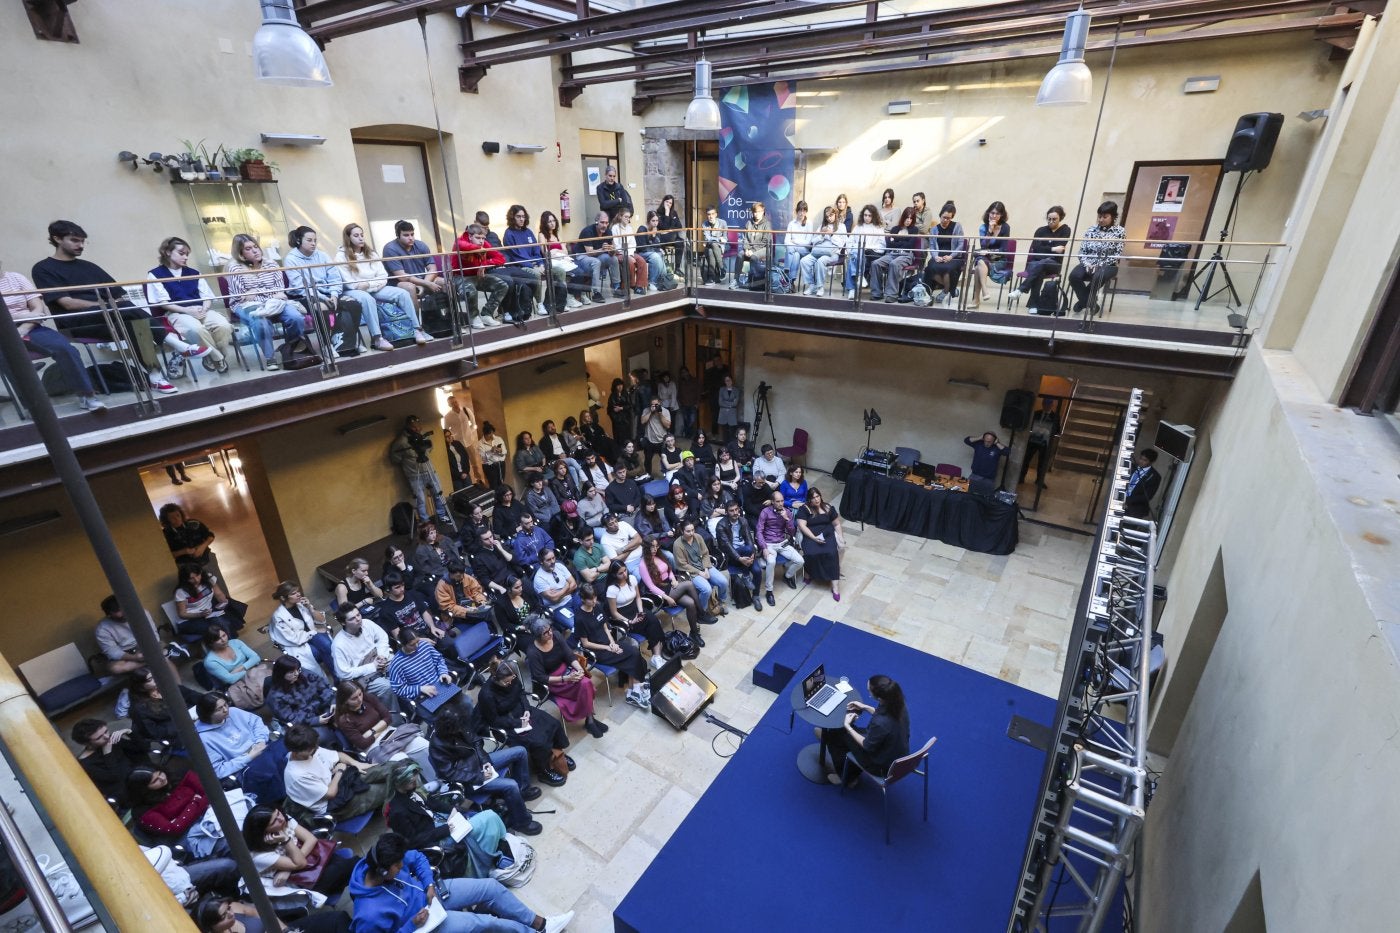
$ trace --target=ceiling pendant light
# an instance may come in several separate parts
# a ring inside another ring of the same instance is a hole
[[[303,87],[327,87],[333,84],[324,56],[314,40],[302,29],[294,13],[291,0],[260,0],[263,21],[256,33],[253,43],[253,59],[256,79],[261,82],[282,86]]]
[[[702,56],[696,63],[694,97],[687,109],[683,126],[688,130],[719,132],[721,128],[721,116],[717,102],[713,99],[711,89],[712,65]]]
[[[1046,75],[1039,90],[1036,101],[1037,106],[1064,106],[1083,105],[1089,103],[1092,87],[1092,78],[1090,70],[1084,60],[1084,56],[1091,16],[1081,8],[1067,17],[1062,47],[1058,62]]]

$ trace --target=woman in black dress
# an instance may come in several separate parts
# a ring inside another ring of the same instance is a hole
[[[579,418],[579,431],[584,440],[585,446],[609,462],[613,459],[615,452],[613,441],[596,419],[594,410],[589,409],[581,411]]]
[[[493,670],[490,679],[479,691],[476,710],[480,723],[505,733],[507,744],[525,748],[537,776],[551,786],[560,786],[567,781],[567,772],[574,769],[576,762],[562,751],[571,744],[560,721],[543,710],[530,708],[514,662],[501,660]]]
[[[808,489],[805,503],[796,510],[796,523],[801,536],[806,572],[811,579],[830,582],[833,599],[840,602],[839,582],[840,576],[839,549],[845,545],[840,517],[835,508],[825,500],[818,488],[814,486]]]
[[[710,471],[713,472],[717,462],[716,452],[704,430],[698,430],[690,448],[695,454],[697,460]]]
[[[606,401],[606,407],[612,426],[612,439],[618,445],[631,438],[633,419],[631,404],[622,379],[616,378],[612,381],[610,393]]]
[[[886,675],[875,675],[868,680],[867,691],[879,704],[874,707],[854,699],[848,703],[843,729],[824,729],[825,745],[829,753],[833,771],[828,773],[828,780],[835,785],[841,783],[848,751],[861,769],[877,777],[884,777],[895,760],[909,753],[910,724],[902,687]],[[855,725],[862,713],[871,713],[870,721],[863,728]],[[847,786],[854,786],[859,781],[859,772],[852,769]]]
[[[492,516],[492,529],[496,537],[504,543],[510,541],[519,529],[521,518],[525,511],[523,503],[517,501],[513,487],[503,483],[495,491],[495,503]]]
[[[628,637],[617,638],[608,624],[607,611],[602,607],[594,584],[584,582],[579,589],[580,606],[575,615],[575,632],[580,646],[593,652],[597,662],[617,669],[619,686],[627,686],[630,681],[637,681],[627,692],[627,701],[642,708],[649,708],[649,698],[644,696],[641,688],[646,676],[646,663],[635,640]]]

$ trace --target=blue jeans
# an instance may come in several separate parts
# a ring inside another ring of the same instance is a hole
[[[436,888],[443,905],[448,909],[445,919],[437,929],[449,933],[521,933],[532,930],[536,914],[499,882],[493,879],[459,878],[446,878],[437,883]],[[469,912],[475,905],[479,912]]]
[[[255,305],[246,305],[235,308],[235,313],[247,326],[260,347],[264,359],[271,359],[274,354],[272,322],[277,321],[283,325],[283,336],[286,341],[290,342],[300,339],[305,333],[303,310],[302,306],[294,302],[288,302],[278,316],[271,318],[254,316],[249,313]]]
[[[429,521],[426,509],[426,498],[430,486],[438,522],[450,521],[450,513],[441,491],[441,485],[433,474],[418,472],[410,474],[405,474],[414,496],[416,509],[420,523]]]
[[[795,286],[799,281],[800,269],[802,261],[810,252],[810,247],[789,245],[785,247],[785,264],[790,280]]]
[[[373,293],[357,289],[348,289],[343,293],[343,297],[352,299],[359,303],[362,309],[362,320],[372,337],[377,338],[381,336],[381,324],[378,310],[381,303],[394,305],[406,314],[416,330],[419,329],[419,322],[411,297],[407,291],[396,286],[386,286]]]
[[[695,586],[699,599],[699,605],[702,611],[708,605],[712,591],[717,589],[722,604],[729,600],[729,585],[724,573],[712,566],[704,575],[694,575],[690,580]]]
[[[79,396],[89,396],[94,394],[94,389],[83,365],[79,352],[69,339],[54,329],[44,326],[34,326],[23,338],[31,347],[52,357],[69,387]]]
[[[578,267],[590,276],[592,291],[601,292],[604,275],[616,291],[620,286],[621,277],[617,258],[614,254],[602,253],[595,255],[579,253],[573,255]]]
[[[851,253],[847,261],[844,283],[847,290],[853,290],[858,283],[860,278],[866,274],[867,266],[881,255],[881,253],[867,252],[862,248]]]
[[[521,788],[529,786],[528,753],[524,747],[515,746],[497,750],[488,756],[498,773],[497,778],[481,786],[478,790],[503,796],[508,810],[510,827],[515,828],[531,823],[531,816],[521,795]]]
[[[649,270],[648,280],[649,285],[657,286],[666,272],[664,255],[659,250],[642,254],[648,264]]]

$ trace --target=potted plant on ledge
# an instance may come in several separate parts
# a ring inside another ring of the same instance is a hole
[[[259,149],[245,148],[232,151],[231,156],[238,166],[240,175],[244,180],[253,181],[273,181],[273,171],[279,167],[274,163],[267,162],[265,154]]]

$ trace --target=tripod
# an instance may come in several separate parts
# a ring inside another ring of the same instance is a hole
[[[1224,264],[1223,248],[1230,235],[1230,230],[1249,171],[1243,171],[1240,176],[1221,231],[1216,249],[1206,262],[1204,280],[1199,286],[1200,291],[1194,310],[1199,310],[1203,302],[1228,290],[1235,306],[1243,304],[1228,269]],[[1224,276],[1225,284],[1214,293],[1210,293],[1210,289],[1217,266]],[[1187,287],[1187,291],[1196,284],[1196,280],[1201,274],[1202,270],[1198,267]]]
[[[755,392],[755,407],[754,426],[752,441],[755,447],[759,446],[761,430],[765,416],[767,416],[770,433],[770,439],[776,449],[777,441],[769,404],[768,403],[768,394],[771,387],[761,380],[759,387]]]

